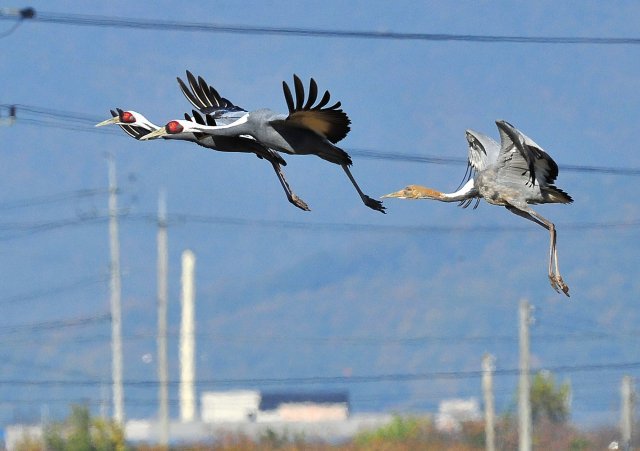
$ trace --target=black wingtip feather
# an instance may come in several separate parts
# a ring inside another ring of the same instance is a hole
[[[296,99],[296,104],[295,109],[297,110],[301,110],[303,106],[304,98],[304,87],[302,83],[302,82],[298,76],[294,74],[294,84]]]
[[[310,109],[315,101],[317,100],[318,91],[317,84],[313,78],[311,78],[309,88],[309,95],[307,101],[304,106],[303,109]]]
[[[294,110],[294,104],[291,91],[288,85],[284,80],[283,82],[283,89],[285,98],[289,112],[292,113]]]
[[[216,124],[215,120],[212,115],[207,114],[205,117],[206,121],[206,125],[211,126],[216,126]]]
[[[194,107],[199,108],[199,109],[204,107],[200,101],[194,96],[183,81],[178,77],[177,80],[180,86],[181,90],[183,94],[189,101]]]
[[[325,91],[322,98],[318,104],[313,108],[315,109],[321,109],[329,102],[330,98],[330,94],[328,90],[326,91]]]

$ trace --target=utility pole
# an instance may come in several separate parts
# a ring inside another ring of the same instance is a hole
[[[531,422],[530,387],[529,373],[530,371],[530,355],[529,336],[530,314],[531,308],[527,300],[521,300],[519,310],[519,351],[520,355],[519,366],[519,395],[518,399],[519,421],[518,436],[519,434],[519,451],[531,451],[532,447],[531,434],[532,427]]]
[[[182,270],[181,283],[182,287],[181,298],[181,306],[182,310],[181,317],[180,346],[179,345],[180,359],[180,417],[182,422],[192,422],[195,418],[195,304],[195,285],[194,281],[195,261],[194,253],[190,250],[185,250],[182,254]]]
[[[157,245],[158,258],[157,265],[158,279],[157,283],[158,297],[158,333],[157,340],[159,392],[159,409],[160,445],[166,449],[169,443],[169,416],[168,393],[168,368],[167,345],[167,319],[168,297],[168,245],[167,230],[166,207],[166,200],[164,191],[161,191],[159,196],[158,211],[158,222]]]
[[[495,358],[492,354],[485,353],[482,360],[482,386],[485,410],[485,433],[486,451],[495,451],[495,432],[494,419],[495,413],[493,389],[493,374]]]
[[[115,422],[120,425],[124,425],[125,414],[124,410],[122,355],[122,331],[121,308],[121,286],[120,253],[118,231],[117,184],[115,162],[112,155],[108,155],[109,181],[109,227],[111,263],[110,268],[110,298],[112,333],[112,375],[113,417]]]
[[[632,376],[626,375],[622,378],[621,391],[622,402],[621,421],[621,437],[622,445],[621,449],[625,451],[631,450],[631,443],[633,419],[633,413],[635,401],[635,396]]]

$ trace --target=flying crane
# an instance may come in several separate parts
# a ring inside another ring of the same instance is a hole
[[[252,139],[245,137],[215,137],[200,133],[180,132],[164,135],[163,138],[180,140],[192,142],[206,148],[224,152],[254,153],[259,158],[267,160],[272,166],[284,190],[288,200],[294,205],[302,210],[309,211],[307,204],[294,193],[287,182],[281,167],[286,165],[286,161],[275,151],[264,146]],[[121,109],[111,110],[112,117],[95,125],[102,126],[112,124],[117,124],[130,136],[138,140],[147,139],[145,137],[161,128],[150,121],[140,113],[133,111],[125,111]],[[198,112],[193,111],[193,116],[185,115],[185,121],[197,123],[203,125],[207,124],[216,125],[214,115],[205,115],[204,119]],[[242,111],[239,107],[226,105],[224,108],[231,114]],[[234,121],[221,113],[218,119],[224,121]]]
[[[430,199],[445,202],[459,202],[461,206],[466,207],[475,200],[477,204],[481,198],[493,205],[503,206],[513,213],[540,225],[550,232],[548,275],[552,288],[569,296],[569,288],[560,275],[556,246],[556,229],[554,224],[533,210],[528,204],[558,203],[567,204],[574,201],[568,194],[554,185],[558,172],[558,167],[554,160],[538,145],[530,138],[505,121],[496,121],[501,139],[500,145],[488,136],[469,130],[465,131],[468,144],[468,177],[463,182],[463,186],[453,193],[445,193],[418,185],[410,185],[399,191],[382,196],[384,198],[417,199]]]
[[[163,127],[142,137],[141,140],[152,139],[163,136],[184,133],[205,134],[215,139],[248,137],[256,141],[264,147],[292,155],[303,155],[314,154],[327,161],[341,166],[366,206],[383,213],[385,209],[381,202],[366,195],[359,187],[349,168],[353,161],[348,153],[335,145],[345,137],[350,130],[350,120],[341,107],[340,101],[329,107],[330,92],[326,91],[320,101],[314,105],[318,97],[318,88],[314,78],[310,80],[308,97],[305,103],[305,90],[299,77],[294,75],[295,102],[291,91],[287,83],[283,81],[283,90],[289,113],[281,114],[265,108],[247,112],[235,111],[235,120],[227,124],[219,125],[204,125],[190,120],[172,120]],[[189,101],[203,113],[215,115],[220,109],[221,104],[229,101],[220,97],[215,89],[211,87],[200,76],[197,82],[191,73],[186,72],[190,87],[179,79],[180,87]],[[207,104],[212,97],[217,99],[211,105]]]

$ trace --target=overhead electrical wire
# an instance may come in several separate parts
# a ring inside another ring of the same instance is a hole
[[[183,214],[168,214],[167,221],[169,226],[184,224],[197,224],[227,226],[262,227],[320,232],[371,233],[412,234],[421,233],[438,234],[500,233],[515,232],[520,233],[533,232],[537,229],[530,226],[490,225],[459,226],[455,225],[417,225],[413,226],[399,225],[366,224],[346,223],[310,223],[293,221],[239,218]],[[7,241],[61,228],[107,223],[109,215],[91,215],[89,216],[63,219],[59,220],[16,223],[0,223],[0,242]],[[602,222],[562,223],[556,225],[564,229],[580,231],[595,230],[628,229],[640,227],[640,221],[608,221]],[[157,214],[135,214],[127,213],[120,216],[122,221],[142,221],[157,224]]]
[[[94,197],[100,195],[104,195],[109,193],[108,188],[100,188],[96,189],[81,189],[72,191],[49,194],[31,198],[8,201],[0,201],[0,210],[11,210],[35,206],[48,205],[69,200],[73,200]]]
[[[240,337],[223,335],[215,333],[196,333],[196,339],[205,341],[210,340],[228,345],[246,345],[250,347],[257,347],[256,343],[267,344],[272,347],[274,343],[289,346],[335,346],[366,347],[397,346],[420,346],[436,343],[440,346],[481,345],[503,343],[509,344],[518,342],[518,337],[506,335],[466,336],[438,336],[392,337],[339,337],[254,336],[250,335]],[[638,338],[640,331],[627,331],[618,333],[601,332],[581,333],[532,334],[531,339],[538,342],[591,341]],[[78,336],[60,337],[60,341],[78,344],[93,343],[108,343],[111,339],[111,335],[92,333],[88,336]],[[140,332],[142,333],[124,334],[121,338],[126,342],[152,340],[157,340],[157,332]],[[18,337],[14,340],[7,338],[5,342],[24,344],[33,343],[40,344],[40,336],[30,337]],[[179,337],[179,331],[168,332],[168,337]],[[29,330],[30,325],[24,325],[24,330]],[[103,321],[96,319],[96,323]]]
[[[53,329],[57,331],[61,329],[80,327],[100,323],[109,322],[111,318],[110,312],[98,315],[93,315],[85,317],[47,321],[35,323],[11,325],[0,326],[0,334],[11,334],[27,332],[32,333],[51,330]]]
[[[17,30],[17,28],[22,24],[22,20],[18,20],[7,30],[0,33],[0,39],[3,38],[4,38],[10,35]]]
[[[407,41],[440,42],[508,43],[526,44],[567,45],[635,45],[640,44],[640,38],[628,37],[590,37],[499,35],[484,35],[441,33],[405,32],[362,30],[319,29],[295,27],[246,25],[142,19],[96,15],[76,14],[34,11],[28,19],[32,22],[66,25],[134,29],[144,30],[219,33],[250,35],[274,35],[294,37],[357,39]],[[0,9],[0,20],[13,20],[20,18],[21,10],[10,10]]]
[[[470,226],[448,225],[417,225],[413,226],[403,225],[366,224],[346,223],[310,223],[298,221],[255,219],[187,214],[176,213],[167,215],[167,225],[172,226],[187,224],[197,224],[242,227],[261,227],[319,232],[410,234],[422,233],[437,234],[500,233],[534,233],[536,229],[531,226],[523,225],[519,226],[511,225],[476,225]],[[63,228],[106,223],[109,219],[109,215],[102,215],[94,214],[57,220],[15,223],[0,223],[0,242],[22,238],[45,232]],[[585,231],[591,230],[632,229],[640,227],[640,221],[608,221],[604,222],[590,222],[560,223],[556,225],[566,230]],[[126,212],[120,215],[120,219],[124,221],[138,221],[157,224],[157,214],[147,213],[134,214]]]
[[[53,295],[65,293],[96,284],[106,282],[110,278],[106,275],[101,276],[95,276],[83,278],[67,284],[45,289],[38,290],[27,293],[8,296],[0,298],[0,305],[4,305],[20,303],[21,306],[25,302]],[[0,332],[3,330],[0,327]]]
[[[108,134],[120,136],[130,139],[127,135],[123,133],[117,128],[102,127],[97,129],[94,125],[102,119],[96,116],[79,113],[21,104],[0,104],[0,109],[8,109],[14,107],[16,112],[16,123],[22,123],[26,125],[34,125],[88,133]],[[460,157],[453,157],[419,154],[405,154],[350,147],[349,152],[356,156],[367,159],[383,160],[459,166],[467,164],[467,159]],[[614,167],[560,164],[563,172],[596,173],[624,176],[640,176],[640,168],[628,167]],[[23,117],[22,112],[35,116],[37,118]]]
[[[403,382],[427,380],[477,379],[482,377],[484,372],[480,370],[470,370],[466,371],[437,371],[414,373],[396,373],[372,375],[287,377],[280,378],[274,377],[250,378],[234,378],[198,379],[199,387],[210,386],[233,386],[237,385],[252,386],[285,385],[342,384],[346,385],[368,383],[395,382]],[[624,362],[594,364],[549,366],[531,370],[532,372],[545,370],[557,374],[593,372],[603,372],[640,369],[640,361]],[[104,384],[104,380],[88,379],[69,380],[65,379],[50,379],[0,378],[0,384],[12,386],[94,386]],[[134,388],[147,387],[156,387],[160,382],[156,380],[132,380],[123,380],[123,385]],[[517,376],[521,373],[519,368],[498,369],[493,372],[494,377]],[[177,386],[181,382],[172,380],[167,382],[171,386]]]
[[[451,165],[458,165],[467,164],[467,159],[459,157],[447,157],[423,155],[411,154],[402,154],[362,149],[348,149],[353,155],[371,159],[378,159],[432,164]],[[562,172],[600,173],[617,175],[640,176],[640,168],[632,168],[610,167],[560,164]]]
[[[11,20],[15,20],[14,25],[4,32],[0,33],[0,38],[6,37],[10,35],[17,30],[18,27],[22,24],[24,19],[32,19],[35,14],[35,9],[28,7],[21,9],[12,9],[4,8],[0,9],[0,19],[5,19],[4,15]]]
[[[59,220],[49,221],[40,221],[33,223],[0,223],[0,242],[7,241],[30,236],[37,234],[63,228],[80,226],[90,224],[98,224],[108,222],[108,216],[83,216]],[[3,231],[13,231],[13,233],[3,233]]]

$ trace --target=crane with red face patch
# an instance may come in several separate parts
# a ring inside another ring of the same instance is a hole
[[[292,191],[280,166],[286,166],[286,161],[277,152],[262,145],[251,139],[242,137],[234,139],[224,138],[214,138],[208,135],[186,131],[182,123],[188,124],[197,123],[205,124],[205,120],[212,125],[216,123],[211,116],[202,117],[198,112],[194,111],[192,117],[185,113],[185,120],[177,121],[172,121],[164,127],[157,126],[141,114],[134,111],[126,111],[118,109],[111,111],[112,117],[95,125],[100,126],[112,124],[117,124],[130,136],[138,140],[154,139],[161,136],[148,137],[159,130],[167,130],[161,137],[165,139],[172,139],[192,142],[206,148],[223,152],[254,153],[258,158],[267,160],[272,166],[285,193],[289,202],[301,209],[307,211],[309,210],[308,205]]]
[[[289,113],[281,114],[268,109],[260,109],[247,112],[238,108],[222,97],[199,76],[197,80],[187,71],[189,86],[179,80],[182,91],[192,104],[204,114],[220,114],[226,123],[209,124],[189,123],[180,120],[170,121],[164,126],[141,139],[150,139],[173,134],[172,130],[182,128],[179,133],[188,132],[206,134],[216,140],[224,138],[232,139],[249,138],[268,148],[291,155],[316,155],[325,160],[341,166],[363,202],[367,207],[385,213],[383,203],[368,196],[359,187],[349,168],[353,164],[350,155],[335,144],[345,138],[350,130],[350,120],[341,107],[340,101],[329,107],[330,93],[326,91],[318,103],[318,87],[314,79],[310,80],[308,97],[305,101],[305,89],[299,77],[294,75],[295,100],[287,83],[283,81],[283,90]]]

